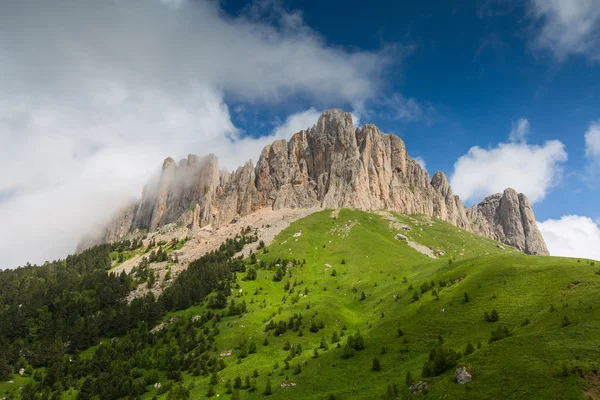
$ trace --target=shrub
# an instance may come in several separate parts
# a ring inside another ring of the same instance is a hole
[[[269,377],[267,380],[267,381],[265,389],[263,393],[265,395],[271,395],[272,393],[271,382]]]
[[[429,356],[429,360],[425,362],[422,372],[423,378],[437,376],[444,372],[445,370],[456,366],[459,356],[455,351],[451,349],[447,350],[440,346],[431,350]]]
[[[562,327],[565,327],[571,324],[571,323],[567,316],[564,316],[562,322]]]
[[[372,365],[372,370],[375,371],[380,371],[381,369],[381,367],[379,359],[375,357],[373,360]]]
[[[492,331],[489,343],[492,343],[503,339],[509,336],[510,336],[510,332],[508,328],[506,327],[498,327],[496,330]]]
[[[252,281],[256,280],[257,276],[257,270],[251,267],[247,270],[247,273],[243,280],[248,281]]]
[[[499,316],[497,311],[494,308],[491,313],[491,314],[486,311],[484,314],[484,320],[488,322],[496,322],[499,320]]]
[[[343,348],[342,353],[342,358],[346,359],[351,357],[355,355],[355,350],[347,343],[346,343]]]
[[[418,292],[415,291],[413,294],[412,298],[412,302],[415,302],[419,300],[419,296]]]
[[[473,344],[470,341],[466,346],[464,353],[465,356],[471,354],[475,351]]]
[[[530,324],[530,320],[527,318],[525,318],[522,322],[520,326],[523,327]]]
[[[469,297],[467,293],[468,292],[464,292],[464,302],[467,303],[469,302]]]
[[[211,397],[215,395],[215,390],[213,385],[210,385],[208,391],[206,395],[207,397]]]

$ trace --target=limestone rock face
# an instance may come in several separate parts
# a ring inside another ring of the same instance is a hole
[[[549,255],[545,242],[537,226],[533,212],[527,197],[523,194],[519,194],[513,189],[508,188],[502,193],[491,195],[478,204],[466,211],[474,232],[512,246],[528,254]]]
[[[126,219],[121,218],[109,226],[102,237],[106,240],[116,238],[122,231],[145,227],[152,231],[170,223],[178,223],[186,225],[219,227],[230,222],[235,216],[248,214],[265,207],[274,209],[319,207],[326,208],[353,208],[365,210],[385,209],[405,213],[420,213],[439,218],[471,232],[471,223],[463,203],[453,193],[443,172],[437,172],[432,179],[407,153],[404,142],[396,135],[382,134],[376,126],[368,124],[355,130],[351,115],[338,109],[325,111],[312,128],[298,132],[288,140],[278,140],[264,148],[255,167],[250,160],[234,172],[220,171],[216,157],[212,154],[205,157],[190,155],[177,165],[173,159],[166,158],[158,181],[145,187],[140,201],[128,208]],[[520,212],[521,230],[529,232],[531,249],[546,245],[542,242],[535,244],[532,234],[538,231],[531,210],[518,202],[504,205]],[[488,227],[486,212],[475,218],[479,223],[476,231],[492,238],[497,229]],[[510,224],[496,237],[508,244],[514,230]],[[521,249],[529,249],[524,243]]]

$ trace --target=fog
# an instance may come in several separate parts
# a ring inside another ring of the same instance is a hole
[[[399,55],[392,46],[375,52],[349,50],[331,46],[303,22],[301,13],[284,9],[275,1],[257,1],[235,17],[227,16],[216,2],[203,1],[149,0],[113,1],[21,0],[0,3],[0,222],[0,269],[64,257],[74,250],[79,239],[127,201],[141,195],[142,187],[161,165],[164,158],[170,155],[176,160],[189,154],[216,153],[222,166],[232,169],[251,158],[256,160],[262,147],[276,138],[284,138],[315,123],[321,109],[348,103],[356,111],[380,89],[382,73]],[[299,98],[308,99],[308,103],[269,128],[258,138],[244,136],[245,127],[233,125],[229,103],[243,104],[250,109],[263,110]]]

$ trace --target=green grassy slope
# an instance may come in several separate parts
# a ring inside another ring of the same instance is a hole
[[[237,363],[236,353],[226,358],[227,368],[220,372],[216,393],[226,397],[224,382],[239,375],[243,378],[258,369],[257,392],[241,391],[241,399],[260,399],[269,373],[273,389],[272,398],[326,399],[332,393],[336,399],[379,398],[389,383],[395,383],[402,392],[407,371],[417,380],[431,350],[443,342],[444,348],[463,352],[467,343],[475,344],[475,352],[458,360],[472,369],[474,381],[465,385],[453,383],[455,367],[427,380],[430,384],[429,393],[413,397],[456,399],[509,398],[536,399],[582,399],[586,382],[577,372],[595,370],[600,354],[600,275],[596,274],[599,267],[586,260],[528,256],[510,249],[502,250],[496,243],[423,216],[397,216],[398,221],[413,228],[408,234],[414,241],[443,250],[447,256],[434,260],[410,248],[405,242],[394,239],[395,231],[386,219],[372,213],[342,210],[334,220],[328,211],[319,212],[293,224],[276,238],[268,254],[260,254],[257,259],[268,260],[293,257],[307,260],[305,265],[291,267],[282,282],[272,282],[274,271],[259,269],[257,281],[238,280],[239,286],[234,292],[236,302],[246,301],[249,311],[242,317],[223,317],[219,324],[218,351],[233,349],[244,341],[257,343],[258,351]],[[331,343],[333,331],[341,333],[344,326],[346,336],[360,331],[367,347],[348,359],[342,358],[342,350]],[[295,313],[302,314],[304,323],[303,337],[291,329],[279,337],[264,329],[269,320],[286,321]],[[186,383],[193,382],[192,398],[205,397],[209,378],[186,376]],[[289,352],[282,348],[288,342],[302,345],[303,353],[290,360],[290,370],[283,369]],[[505,339],[489,344],[491,330],[506,326],[512,334]],[[420,286],[433,280],[439,299],[429,291],[421,293]],[[484,312],[499,311],[499,322],[484,322]],[[324,324],[324,328],[315,334],[308,329],[313,319]],[[329,350],[318,349],[318,358],[313,358],[313,349],[319,347],[322,337],[327,339]],[[381,372],[371,371],[373,357],[380,359]],[[283,290],[287,281],[298,284],[292,294]],[[292,298],[307,289],[308,293],[292,305]],[[280,382],[296,382],[296,387],[280,388]],[[178,313],[191,316],[203,308]],[[455,282],[445,287],[439,287],[439,281]],[[420,300],[413,301],[414,291],[419,292]],[[562,376],[563,365],[567,366],[568,376]],[[303,372],[293,374],[299,363]],[[398,328],[402,329],[404,336],[398,337]],[[571,323],[563,327],[564,317]],[[465,291],[471,301],[465,302]],[[531,322],[521,327],[525,319]],[[267,336],[268,346],[262,345]]]
[[[397,398],[426,399],[581,399],[593,380],[598,382],[597,367],[600,355],[600,263],[587,260],[530,256],[426,216],[371,213],[342,209],[337,216],[326,210],[297,221],[281,233],[267,249],[256,252],[259,262],[294,258],[305,262],[290,267],[281,282],[272,281],[276,269],[257,268],[257,280],[245,281],[240,273],[227,304],[246,302],[247,310],[242,316],[229,316],[228,308],[211,311],[219,315],[214,355],[233,349],[232,356],[222,358],[227,366],[219,372],[214,399],[232,399],[226,392],[226,380],[249,376],[258,390],[240,389],[240,399],[379,399],[391,383],[400,389]],[[455,366],[436,376],[425,378],[429,385],[428,393],[410,395],[405,380],[408,371],[417,382],[432,349],[442,348],[463,353],[468,343],[474,345],[474,352],[459,359],[457,364],[467,366],[472,371],[473,381],[462,386],[454,382]],[[191,399],[206,398],[212,376],[195,376],[185,371],[182,382],[191,389]],[[264,329],[272,321],[277,323],[302,314],[302,329],[290,328],[280,336]],[[412,241],[444,252],[443,256],[433,259],[415,250],[405,241],[394,239],[397,232],[406,235]],[[188,319],[208,312],[206,303],[166,315],[164,321],[168,324],[172,317]],[[348,358],[343,357],[348,337],[358,332],[364,338],[365,348]],[[12,392],[18,399],[19,387],[33,379],[15,376],[14,382],[0,382],[0,398]],[[169,399],[168,395],[149,385],[143,399]],[[490,344],[491,332],[499,327],[509,329],[510,336]],[[256,344],[257,352],[240,359],[240,345]],[[302,347],[302,353],[291,358],[286,343]],[[485,322],[484,313],[498,311],[498,322]],[[81,359],[91,359],[98,345],[78,354]],[[78,391],[70,388],[61,398],[74,400]],[[373,358],[380,360],[381,371],[372,371]],[[157,376],[164,388],[169,381],[163,372]],[[267,379],[271,381],[272,395],[264,396]],[[340,349],[331,339],[335,331],[340,337]],[[314,321],[315,326],[324,325],[318,332],[310,332]],[[294,387],[280,388],[281,382],[294,383]],[[329,349],[319,348],[324,339]]]

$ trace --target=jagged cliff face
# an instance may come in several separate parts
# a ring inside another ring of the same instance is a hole
[[[523,194],[519,194],[513,189],[508,188],[501,194],[495,194],[486,198],[482,202],[466,211],[474,232],[512,246],[528,254],[549,255],[545,242],[537,226],[533,212],[527,197]]]
[[[185,225],[218,227],[230,222],[236,215],[245,215],[264,207],[276,209],[320,207],[327,208],[355,208],[365,210],[387,209],[404,213],[421,213],[436,217],[462,228],[471,231],[472,221],[477,221],[476,232],[510,244],[511,225],[485,224],[490,210],[468,213],[460,199],[454,195],[443,172],[438,171],[432,179],[407,153],[404,143],[397,135],[381,134],[376,126],[368,124],[355,130],[351,114],[335,109],[324,112],[315,126],[292,136],[290,140],[279,140],[264,148],[255,167],[250,161],[233,173],[218,170],[217,158],[213,154],[203,158],[191,155],[177,164],[170,158],[165,159],[159,183],[145,186],[141,201],[121,211],[101,236],[100,241],[113,241],[132,229],[143,227],[154,230],[173,221]],[[520,209],[520,220],[529,223],[520,227],[524,235],[538,229],[526,199]],[[535,240],[523,241],[522,251],[534,248]],[[497,226],[504,227],[500,235]]]

